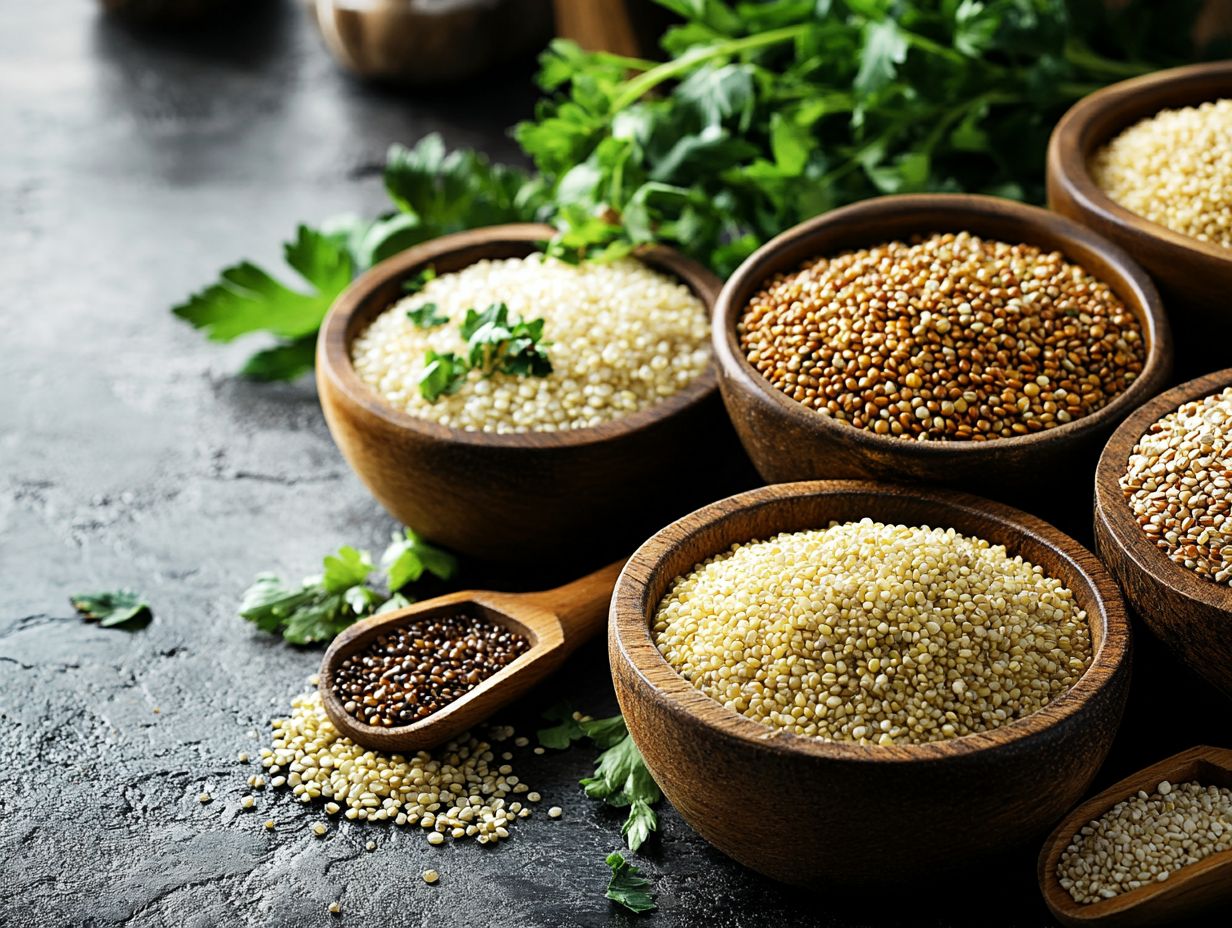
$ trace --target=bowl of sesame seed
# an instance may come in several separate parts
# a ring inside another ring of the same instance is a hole
[[[317,384],[327,423],[347,462],[387,510],[434,542],[475,558],[528,561],[549,554],[580,553],[578,538],[587,537],[586,558],[597,558],[597,547],[622,552],[663,522],[729,486],[741,467],[741,456],[718,396],[709,343],[709,314],[720,281],[701,266],[670,249],[652,248],[616,262],[571,264],[540,253],[552,229],[527,223],[478,229],[425,242],[371,268],[340,296],[324,321],[318,343]]]
[[[1232,368],[1186,382],[1154,398],[1130,415],[1111,437],[1100,460],[1095,481],[1095,546],[1141,621],[1198,674],[1232,696],[1232,484]]]
[[[1232,289],[1232,61],[1219,61],[1166,70],[1111,85],[1080,100],[1059,120],[1050,140],[1046,165],[1049,207],[1085,225],[1134,254],[1162,291],[1178,341],[1181,374],[1192,376],[1222,363],[1217,353],[1232,333],[1232,315],[1227,310],[1227,298]]]
[[[1169,330],[1156,289],[1128,254],[1073,222],[1038,208],[991,197],[958,195],[910,195],[877,198],[832,211],[789,230],[753,254],[727,281],[715,307],[713,340],[723,399],[747,453],[766,481],[849,478],[947,485],[993,497],[1061,520],[1090,489],[1073,475],[1093,466],[1104,441],[1122,417],[1165,384],[1172,363]]]
[[[1106,756],[1124,707],[1130,675],[1130,633],[1120,593],[1095,556],[1057,529],[1026,513],[967,494],[857,481],[817,481],[763,487],[712,504],[659,531],[632,556],[617,583],[609,618],[609,655],[616,692],[630,732],[665,795],[696,832],[732,858],[767,876],[804,887],[925,881],[1043,835],[1082,795]]]

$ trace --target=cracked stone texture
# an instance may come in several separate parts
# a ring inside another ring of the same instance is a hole
[[[594,758],[586,748],[539,756],[519,751],[517,774],[566,812],[558,822],[537,814],[495,850],[468,843],[431,849],[418,832],[343,823],[319,841],[307,829],[324,814],[266,790],[251,813],[238,808],[250,771],[234,758],[251,752],[314,668],[320,651],[292,649],[234,618],[237,596],[258,569],[301,577],[342,541],[379,548],[394,525],[352,476],[330,441],[311,383],[257,386],[230,376],[252,346],[210,346],[166,309],[241,255],[272,264],[295,221],[384,206],[378,171],[387,145],[439,129],[452,145],[477,145],[506,160],[518,155],[502,129],[531,110],[529,65],[494,83],[408,96],[366,88],[338,73],[292,2],[255,4],[223,26],[177,37],[133,32],[100,19],[86,0],[8,4],[0,31],[0,321],[0,577],[0,925],[178,926],[331,924],[326,905],[338,899],[346,924],[539,926],[656,925],[733,926],[973,926],[1050,924],[1034,885],[1034,846],[916,891],[847,895],[834,886],[814,895],[781,888],[711,851],[669,808],[662,812],[662,832],[637,859],[655,882],[660,911],[638,920],[614,910],[602,897],[605,854],[619,847],[620,814],[586,800],[575,783]],[[1195,742],[1229,744],[1227,707],[1140,639],[1134,703],[1102,782]],[[595,644],[507,719],[529,731],[542,707],[564,695],[597,714],[614,708],[603,649]],[[70,613],[68,593],[120,585],[145,591],[157,616],[147,628],[132,633],[89,626]],[[792,783],[776,796],[746,797],[751,802],[792,803]],[[429,865],[443,874],[430,888],[418,876]],[[203,807],[196,796],[207,787],[215,799]]]

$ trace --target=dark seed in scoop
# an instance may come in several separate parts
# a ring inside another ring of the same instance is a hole
[[[418,722],[453,702],[529,649],[526,638],[486,619],[460,614],[451,616],[418,618],[377,637],[367,648],[343,661],[334,675],[334,690],[348,714],[360,721],[377,727],[396,727]]]

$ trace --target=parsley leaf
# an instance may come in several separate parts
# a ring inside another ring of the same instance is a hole
[[[540,745],[546,748],[561,749],[567,748],[575,741],[585,737],[586,733],[579,722],[573,709],[568,703],[561,702],[551,707],[543,713],[545,720],[558,722],[556,725],[542,728],[537,731],[537,738]]]
[[[391,543],[382,556],[381,566],[387,573],[389,590],[396,591],[420,579],[425,571],[444,581],[451,580],[458,568],[457,557],[444,550],[430,545],[412,530],[406,527],[403,534],[394,533]]]
[[[377,608],[372,614],[377,615],[403,608],[412,604],[414,600],[400,593],[395,593]]]
[[[456,569],[456,560],[451,554],[426,543],[409,529],[405,529],[405,537],[394,536],[395,540],[382,558],[382,567],[389,571],[388,594],[380,590],[370,553],[347,545],[323,559],[322,574],[304,579],[299,585],[287,584],[274,574],[261,573],[244,593],[238,611],[240,617],[252,622],[263,631],[280,635],[292,644],[308,644],[331,639],[360,618],[409,605],[413,600],[398,590],[419,579],[425,570],[444,580],[450,579]]]
[[[631,810],[622,830],[631,851],[636,851],[651,832],[657,830],[657,815],[651,807],[662,798],[662,793],[650,774],[641,755],[628,732],[621,716],[605,719],[584,719],[579,722],[580,729],[602,750],[598,758],[594,776],[580,781],[588,797],[601,800],[615,807],[627,807]]]
[[[656,907],[654,895],[647,890],[651,883],[638,868],[628,863],[620,852],[612,852],[605,860],[612,872],[605,894],[606,898],[610,899],[627,909],[638,914],[654,910]]]
[[[429,264],[420,270],[402,283],[402,288],[405,293],[410,294],[415,294],[422,290],[426,285],[437,277],[437,274],[434,265]]]
[[[242,262],[221,271],[220,279],[173,309],[174,313],[205,333],[210,340],[228,342],[253,332],[266,331],[278,337],[285,343],[250,360],[247,372],[262,379],[287,379],[305,370],[303,363],[306,350],[334,299],[350,283],[355,267],[350,253],[340,236],[331,236],[305,225],[299,225],[295,239],[283,245],[286,262],[312,287],[309,292],[291,289],[251,262]]]
[[[85,594],[76,594],[70,597],[70,602],[74,609],[88,621],[97,621],[101,627],[115,627],[152,618],[151,608],[142,595],[128,589]]]
[[[449,321],[449,317],[439,312],[438,304],[432,302],[426,302],[407,311],[406,315],[416,327],[423,329],[435,328],[445,324]]]
[[[306,644],[328,640],[360,618],[371,613],[374,605],[384,599],[365,584],[373,569],[370,555],[345,545],[337,553],[324,558],[322,575],[307,578],[297,587],[285,585],[277,576],[267,573],[260,574],[244,594],[238,611],[241,618],[254,622],[263,632],[280,633],[292,644]]]
[[[631,802],[629,814],[622,828],[622,834],[625,838],[631,851],[635,851],[640,847],[653,831],[657,831],[657,816],[646,800],[636,799]]]
[[[868,21],[863,28],[863,46],[859,70],[853,82],[853,89],[862,94],[870,94],[888,85],[897,75],[898,67],[906,61],[908,46],[893,18],[877,21]]]
[[[373,566],[370,555],[365,551],[360,551],[350,546],[343,546],[336,554],[326,556],[323,561],[324,572],[321,579],[321,585],[329,592],[344,592],[365,582],[373,570]]]
[[[425,366],[418,381],[419,390],[422,396],[430,402],[435,402],[443,395],[451,395],[457,392],[464,383],[469,370],[466,360],[451,352],[442,354],[430,349],[425,356]]]
[[[468,341],[468,366],[487,374],[498,372],[514,375],[544,377],[551,373],[552,367],[543,341],[544,319],[528,321],[521,318],[510,321],[508,307],[503,303],[491,304],[483,313],[469,309],[461,328],[462,337]]]

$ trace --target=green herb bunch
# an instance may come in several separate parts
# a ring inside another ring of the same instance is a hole
[[[555,41],[543,56],[539,84],[546,94],[533,119],[516,126],[513,133],[535,168],[534,174],[494,165],[473,151],[446,152],[438,136],[429,136],[412,149],[393,147],[384,180],[395,209],[373,221],[335,220],[319,231],[303,227],[287,249],[287,262],[312,286],[309,294],[290,289],[247,261],[225,270],[220,280],[174,311],[216,340],[227,341],[249,332],[268,330],[280,344],[252,358],[243,372],[266,379],[291,378],[312,367],[312,337],[331,301],[359,269],[418,242],[451,231],[509,221],[546,220],[558,229],[548,249],[564,259],[618,256],[645,242],[670,243],[725,275],[757,246],[798,222],[837,206],[880,194],[931,191],[970,191],[1041,201],[1047,137],[1058,116],[1076,99],[1108,83],[1195,57],[1191,36],[1202,0],[1155,3],[1133,0],[1112,13],[1101,0],[656,0],[683,19],[663,35],[664,63],[584,51],[569,42]]]
[[[273,573],[261,573],[243,595],[238,614],[264,631],[282,635],[287,642],[299,645],[327,641],[361,618],[408,605],[415,601],[405,592],[427,574],[444,581],[451,579],[457,571],[457,560],[452,554],[428,544],[410,529],[395,533],[379,564],[386,576],[383,587],[376,578],[377,568],[368,552],[347,545],[324,558],[321,574],[306,578],[298,585],[285,583]]]

